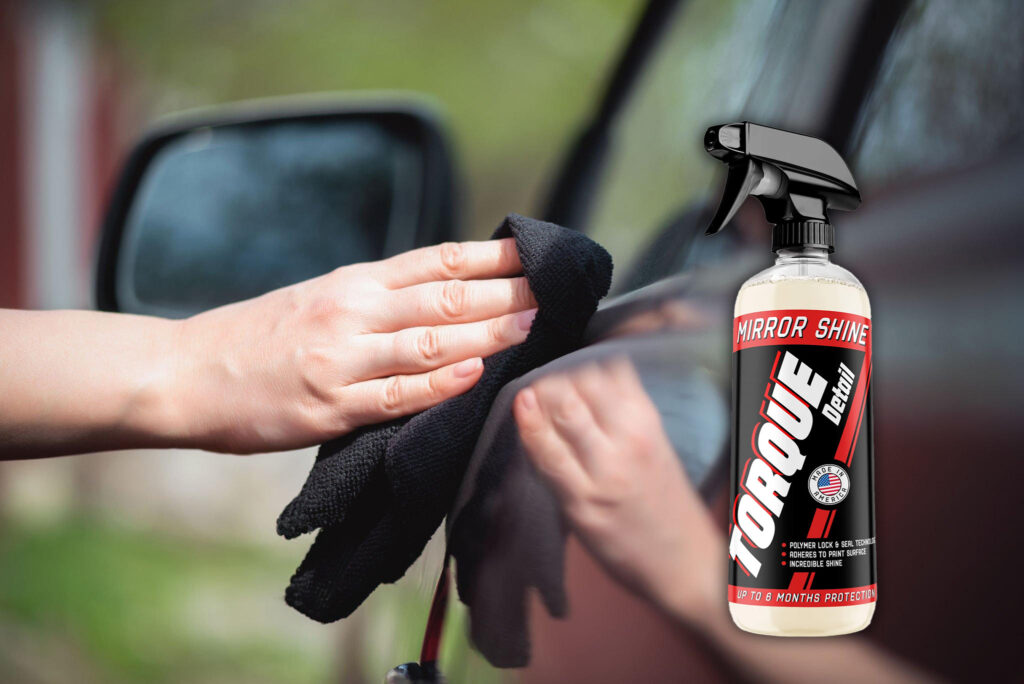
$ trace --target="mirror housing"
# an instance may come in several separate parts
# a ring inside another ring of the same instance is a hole
[[[287,98],[222,107],[176,116],[146,135],[129,154],[104,215],[97,261],[95,292],[97,309],[180,318],[312,277],[349,263],[383,258],[409,249],[456,238],[454,172],[448,141],[432,109],[416,99],[407,98],[310,100],[306,98]]]

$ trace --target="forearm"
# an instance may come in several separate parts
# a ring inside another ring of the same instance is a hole
[[[0,458],[28,458],[116,449],[171,446],[174,400],[168,394],[178,356],[177,333],[181,323],[157,318],[86,311],[22,311],[0,310]]]
[[[482,359],[525,340],[538,306],[525,278],[513,238],[482,242],[450,243],[416,250],[379,262],[353,265],[240,302],[209,310],[182,321],[85,311],[32,312],[0,310],[0,458],[25,458],[130,448],[163,447],[195,448],[239,454],[297,449],[322,443],[359,427],[422,411],[472,388],[483,372]]]

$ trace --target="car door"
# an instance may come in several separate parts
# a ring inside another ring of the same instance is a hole
[[[1022,383],[1012,341],[1020,338],[1021,307],[1015,294],[1024,284],[1024,243],[1015,227],[1024,206],[1016,187],[1024,176],[1020,87],[1024,60],[1011,40],[1024,26],[1020,9],[997,2],[978,3],[970,14],[946,3],[912,2],[894,33],[876,44],[879,77],[866,79],[851,102],[850,63],[859,64],[852,19],[823,46],[805,38],[817,26],[843,24],[834,14],[799,3],[714,5],[694,2],[679,13],[664,47],[620,125],[618,147],[596,201],[590,230],[617,258],[619,296],[595,315],[581,359],[622,352],[632,356],[665,421],[684,466],[724,521],[724,430],[717,422],[728,401],[727,331],[733,293],[743,278],[769,262],[764,221],[756,210],[740,216],[734,240],[701,241],[694,236],[714,199],[712,166],[699,147],[703,124],[749,119],[824,135],[835,131],[864,189],[864,208],[840,221],[837,261],[861,275],[874,299],[878,336],[876,407],[880,606],[866,639],[928,671],[963,680],[1002,672],[998,654],[1011,647],[1012,630],[965,630],[967,624],[998,624],[1024,607],[997,578],[1023,559],[1011,539],[1022,517],[991,494],[991,475],[1021,473],[1014,445],[1023,437],[1015,419]],[[650,609],[611,583],[578,546],[570,543],[567,576],[572,615],[565,623],[550,619],[534,604],[534,660],[526,681],[616,681],[675,680],[680,669],[702,682],[735,676],[699,639],[683,639]],[[500,398],[489,420],[508,421],[507,407]],[[696,447],[688,436],[696,431],[718,445]],[[967,541],[981,533],[992,540],[979,548]],[[572,364],[565,358],[534,376]],[[978,585],[979,570],[995,581]],[[710,391],[694,377],[711,378]],[[793,105],[799,92],[809,106]]]
[[[607,169],[594,201],[592,220],[582,227],[611,251],[615,260],[618,297],[606,303],[590,323],[587,348],[535,372],[506,388],[494,405],[484,435],[498,432],[511,421],[509,405],[516,390],[534,377],[589,359],[625,354],[633,360],[661,411],[664,424],[691,479],[713,502],[725,481],[724,453],[728,442],[728,327],[731,299],[741,281],[769,259],[766,248],[753,255],[743,249],[743,237],[697,243],[693,239],[714,208],[715,165],[702,150],[703,132],[707,125],[746,118],[800,130],[824,131],[838,86],[823,76],[845,71],[870,5],[847,5],[828,11],[818,3],[695,1],[681,5],[665,32],[663,42],[616,127]],[[696,678],[713,681],[724,673],[716,661],[693,643],[682,641],[652,610],[614,585],[575,544],[569,543],[567,581],[572,613],[565,623],[546,618],[540,605],[534,605],[533,659],[527,681],[660,681],[682,661]],[[692,245],[695,263],[718,264],[712,269],[681,269]],[[511,490],[524,483],[513,465],[505,486]],[[477,465],[492,451],[485,438],[473,458]],[[472,464],[462,502],[473,496],[474,477]],[[809,42],[804,36],[821,31],[823,40]],[[756,227],[756,217],[745,216],[745,228]]]

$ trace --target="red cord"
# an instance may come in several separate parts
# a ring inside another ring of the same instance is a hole
[[[423,666],[437,662],[448,602],[449,584],[449,557],[446,552],[443,565],[434,594],[425,630],[419,663]]]

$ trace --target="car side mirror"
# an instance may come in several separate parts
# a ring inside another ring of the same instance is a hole
[[[96,301],[99,309],[179,318],[316,276],[343,265],[372,260],[455,237],[453,167],[445,134],[428,108],[411,102],[365,103],[284,100],[261,105],[218,109],[179,118],[147,135],[129,155],[104,217],[96,276]]]

